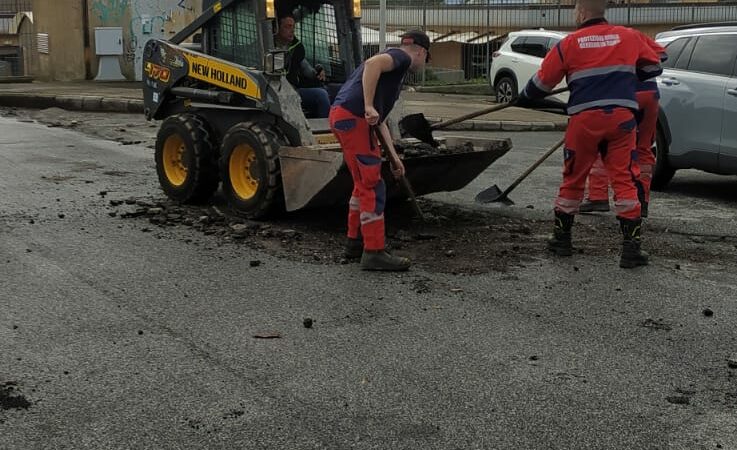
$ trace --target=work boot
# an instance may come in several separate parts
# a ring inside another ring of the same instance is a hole
[[[583,213],[594,212],[606,212],[610,211],[610,206],[608,200],[591,200],[585,199],[581,204],[579,208],[579,212]]]
[[[348,259],[357,259],[362,257],[363,251],[363,243],[362,239],[347,238],[346,244],[344,250],[344,257]]]
[[[571,230],[574,219],[573,215],[555,211],[555,223],[552,237],[547,242],[547,249],[559,256],[572,256]]]
[[[641,229],[642,219],[629,219],[619,218],[623,237],[623,247],[620,262],[620,268],[632,268],[647,265],[649,257],[647,253],[641,250]]]
[[[391,255],[384,250],[374,251],[370,251],[364,250],[361,259],[361,270],[378,271],[404,271],[408,270],[411,264],[409,259]]]

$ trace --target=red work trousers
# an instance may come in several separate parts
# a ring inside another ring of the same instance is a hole
[[[637,161],[640,171],[640,176],[637,187],[640,198],[646,202],[650,202],[650,190],[653,167],[655,163],[655,156],[652,151],[652,147],[655,137],[659,103],[657,91],[642,91],[637,93],[637,99],[639,107],[637,141]],[[598,158],[591,170],[589,177],[589,189],[588,198],[592,201],[608,201],[608,193],[609,179],[603,162]]]
[[[626,108],[616,107],[614,108],[586,110],[571,117],[567,128],[565,140],[563,181],[560,187],[559,194],[555,202],[555,210],[569,214],[576,214],[583,198],[586,179],[596,159],[601,156],[615,192],[615,210],[618,217],[629,219],[640,218],[640,207],[635,182],[639,177],[639,169],[634,160],[636,153],[636,120],[633,113]]]
[[[381,175],[381,165],[382,161],[380,148],[373,134],[367,121],[362,117],[357,117],[347,110],[339,106],[335,106],[330,111],[329,120],[332,131],[340,143],[343,151],[344,159],[353,179],[354,187],[349,203],[348,224],[348,237],[356,239],[362,236],[365,250],[373,251],[385,249],[385,241],[384,209],[386,200],[386,187]]]

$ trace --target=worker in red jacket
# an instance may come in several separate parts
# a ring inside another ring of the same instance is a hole
[[[637,161],[640,171],[640,177],[636,182],[639,200],[641,204],[641,217],[647,217],[650,198],[650,188],[655,157],[652,148],[655,138],[659,105],[659,91],[655,78],[638,82],[636,96],[639,108],[637,115],[638,126],[637,137]],[[609,211],[609,179],[601,157],[597,159],[591,170],[588,180],[588,198],[580,205],[580,212]],[[641,35],[643,41],[648,45],[659,55],[662,63],[667,60],[665,49],[647,36]]]
[[[385,121],[399,96],[404,78],[408,71],[421,71],[429,57],[430,40],[423,31],[413,30],[402,34],[400,47],[389,49],[370,58],[358,67],[344,84],[337,95],[329,116],[331,129],[341,144],[345,162],[352,176],[354,187],[349,203],[348,226],[348,240],[345,255],[350,258],[360,257],[362,270],[404,271],[411,267],[408,259],[388,254],[385,249],[384,207],[386,200],[386,187],[381,175],[382,155],[373,130],[382,134],[388,148],[383,149],[393,168],[394,176],[398,178],[404,175],[405,169],[393,146],[391,135]]]
[[[518,100],[520,106],[532,105],[533,99],[544,98],[565,76],[570,90],[568,109],[570,118],[565,137],[563,181],[555,202],[555,221],[553,237],[548,241],[548,248],[559,256],[572,255],[571,232],[573,221],[583,198],[586,178],[597,157],[601,155],[615,192],[615,209],[624,238],[620,267],[631,268],[648,264],[648,255],[641,250],[641,226],[640,205],[634,180],[639,179],[639,170],[634,162],[636,145],[636,113],[638,109],[636,90],[638,79],[649,79],[661,73],[660,58],[649,46],[644,45],[639,33],[629,28],[611,25],[603,18],[608,0],[578,0],[575,9],[577,30],[562,40],[547,54],[540,69],[527,84]]]

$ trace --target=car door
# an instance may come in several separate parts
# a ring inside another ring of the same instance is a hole
[[[548,37],[536,36],[527,36],[519,43],[516,42],[512,47],[515,52],[514,62],[515,61],[514,69],[518,80],[518,91],[521,92],[527,83],[540,68],[547,44]]]
[[[673,68],[664,70],[663,75],[658,80],[661,93],[661,106],[666,115],[672,139],[669,151],[669,160],[676,168],[687,168],[691,167],[713,172],[718,170],[718,163],[723,115],[723,99],[726,82],[725,69],[731,74],[732,66],[727,67],[724,59],[731,50],[724,47],[719,35],[702,35],[691,40],[682,51]]]
[[[569,97],[569,92],[563,92],[550,98],[556,99],[561,102],[567,104]],[[549,38],[547,45],[547,50],[548,52],[554,49],[557,44],[562,39],[553,37],[555,38]],[[554,89],[563,88],[567,86],[565,77],[558,85],[554,87]]]
[[[732,76],[726,81],[722,125],[722,135],[719,158],[719,171],[724,173],[733,174],[737,174],[737,56],[734,56],[735,62],[733,65]],[[732,35],[735,39],[733,46],[737,54],[737,35]]]

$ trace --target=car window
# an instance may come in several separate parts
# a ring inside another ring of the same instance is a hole
[[[547,45],[547,49],[548,51],[554,48],[556,45],[560,40],[559,38],[549,38],[548,44]]]
[[[523,51],[523,47],[525,42],[527,38],[525,37],[518,37],[511,43],[511,47],[512,51],[519,53],[524,53]]]
[[[525,45],[526,51],[525,53],[532,56],[543,58],[546,54],[548,50],[548,37],[543,37],[531,36],[526,39]]]
[[[687,70],[720,75],[731,76],[737,54],[737,35],[711,35],[699,37],[695,45],[691,59]]]
[[[669,43],[665,48],[668,59],[663,63],[663,67],[670,68],[674,67],[681,53],[688,42],[689,42],[690,38],[679,38]]]
[[[695,43],[697,39],[690,39],[680,54],[673,67],[677,69],[683,69],[683,70],[687,69]]]

